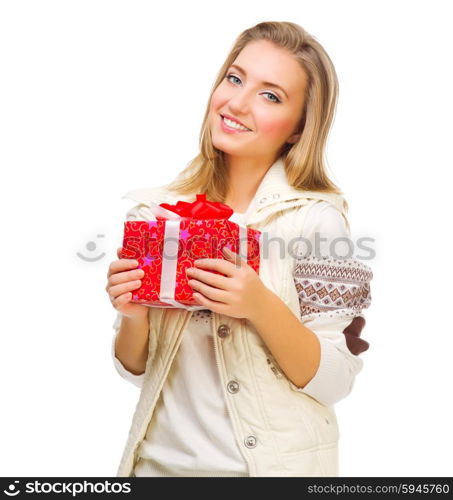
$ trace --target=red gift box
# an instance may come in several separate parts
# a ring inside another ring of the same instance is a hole
[[[132,302],[154,307],[173,307],[191,310],[204,308],[193,299],[193,290],[188,283],[187,269],[194,266],[194,261],[201,258],[214,258],[225,259],[221,249],[226,246],[246,259],[249,266],[259,273],[260,254],[259,243],[261,232],[235,223],[227,219],[235,212],[229,206],[219,202],[208,202],[205,194],[198,194],[194,203],[179,201],[174,206],[164,203],[160,205],[150,204],[156,220],[144,221],[128,221],[124,223],[124,234],[121,258],[136,259],[144,273],[141,287],[133,291]],[[219,274],[217,271],[209,271]]]

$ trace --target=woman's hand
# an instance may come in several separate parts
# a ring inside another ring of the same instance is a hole
[[[107,276],[108,280],[107,284],[105,288],[109,296],[111,302],[114,308],[125,316],[130,317],[137,317],[146,316],[149,311],[149,307],[139,304],[129,303],[133,296],[132,291],[140,288],[141,284],[140,278],[144,277],[144,271],[141,269],[136,269],[138,264],[132,259],[120,259],[121,248],[117,248],[117,253],[119,260],[115,260],[110,264]]]
[[[189,279],[189,284],[195,291],[193,295],[196,302],[217,313],[236,318],[244,318],[249,319],[256,316],[263,299],[269,291],[262,282],[259,276],[247,263],[241,256],[224,247],[223,252],[227,260],[219,259],[200,259],[194,262],[196,267],[187,270],[187,275]],[[208,271],[214,270],[226,275],[222,276]]]

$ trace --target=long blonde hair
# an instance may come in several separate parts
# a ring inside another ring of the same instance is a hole
[[[320,43],[300,26],[290,22],[262,22],[246,30],[239,35],[218,74],[210,94],[201,129],[199,142],[200,152],[167,188],[181,194],[206,193],[208,200],[224,202],[228,188],[228,171],[223,152],[213,146],[208,116],[212,95],[224,78],[228,69],[245,46],[252,41],[267,40],[289,51],[301,65],[308,77],[305,95],[305,104],[299,128],[302,132],[299,140],[294,144],[285,143],[278,156],[282,158],[289,184],[295,189],[343,194],[341,190],[330,180],[326,172],[324,154],[327,138],[334,116],[338,93],[338,80],[332,61]]]

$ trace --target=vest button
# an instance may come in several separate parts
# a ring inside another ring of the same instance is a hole
[[[230,327],[227,325],[224,324],[220,325],[217,331],[218,335],[220,338],[224,338],[228,336],[230,332]]]
[[[248,448],[252,448],[256,447],[257,443],[257,440],[255,436],[251,435],[252,436],[248,436],[244,441],[246,447]]]
[[[229,381],[227,385],[227,390],[232,394],[234,394],[238,392],[239,390],[239,384],[235,381]]]

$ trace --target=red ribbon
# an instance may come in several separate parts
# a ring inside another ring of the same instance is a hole
[[[176,213],[182,217],[198,219],[228,219],[235,211],[227,205],[220,202],[206,201],[206,194],[196,194],[196,201],[190,203],[182,201],[178,201],[176,205],[172,205],[165,203],[160,204],[160,206],[171,211]]]

